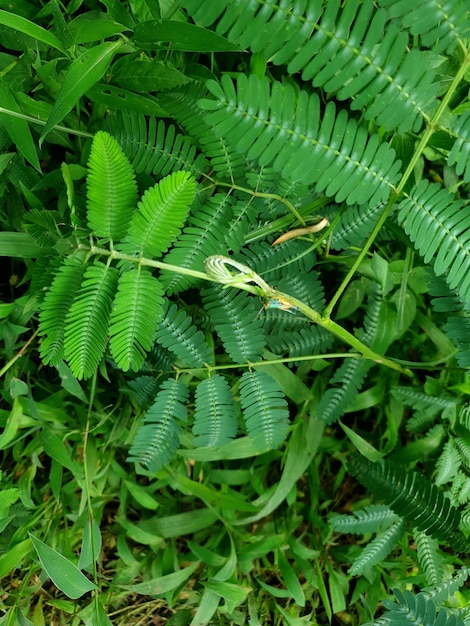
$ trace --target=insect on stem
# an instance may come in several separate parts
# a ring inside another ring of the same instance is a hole
[[[294,315],[299,309],[295,306],[284,299],[279,297],[280,298],[271,299],[264,303],[264,307],[266,310],[271,308],[272,309],[278,309],[289,313]]]

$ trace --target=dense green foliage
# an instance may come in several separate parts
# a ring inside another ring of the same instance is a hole
[[[2,337],[0,574],[3,588],[0,624],[246,624],[252,626],[317,624],[461,626],[470,623],[467,589],[470,524],[470,103],[470,13],[466,0],[346,0],[174,0],[77,0],[67,3],[0,2],[0,253],[9,264],[1,286],[0,323]]]

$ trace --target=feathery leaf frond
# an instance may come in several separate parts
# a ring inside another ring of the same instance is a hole
[[[464,551],[467,543],[457,534],[460,518],[459,512],[435,485],[416,472],[408,472],[402,467],[385,460],[380,463],[373,463],[357,455],[351,459],[351,471],[362,484],[385,500],[395,513],[409,521],[416,530],[423,531],[441,541],[448,542],[456,551]]]
[[[429,585],[435,585],[444,579],[444,555],[439,550],[438,542],[433,538],[421,531],[415,531],[414,534],[417,550],[418,561]]]
[[[389,0],[380,0],[379,5],[387,8],[392,19],[401,18],[401,25],[404,30],[409,30],[412,35],[419,35],[422,45],[433,49],[434,53],[441,54],[445,52],[451,54],[458,45],[464,48],[470,35],[470,17],[468,11],[468,5],[465,0],[447,0],[443,2],[432,0]]]
[[[261,371],[247,371],[242,376],[240,382],[240,400],[248,434],[253,439],[260,452],[279,447],[286,437],[288,425],[288,413],[287,404],[279,384],[270,376],[266,373]]]
[[[134,212],[137,199],[137,186],[135,180],[135,174],[127,158],[122,151],[115,139],[105,132],[100,131],[95,134],[88,162],[87,191],[87,209],[88,227],[94,232],[97,237],[109,239],[115,241],[121,239],[127,232],[130,220]]]
[[[179,445],[179,439],[181,432],[181,428],[178,422],[185,422],[187,418],[185,403],[188,397],[188,390],[185,384],[176,379],[169,379],[162,384],[153,404],[147,412],[144,418],[144,424],[139,428],[130,450],[128,460],[130,462],[137,462],[145,466],[150,472],[156,472],[170,462]]]
[[[125,371],[131,369],[135,371],[139,370],[144,361],[146,353],[151,349],[155,336],[157,325],[162,316],[162,298],[163,290],[161,284],[148,270],[138,267],[123,274],[119,277],[117,293],[114,302],[110,322],[110,350],[119,367]]]
[[[385,615],[390,626],[451,626],[457,626],[458,622],[449,619],[445,610],[442,608],[436,616],[437,608],[433,600],[422,593],[414,594],[407,589],[403,594],[399,589],[394,590],[397,602],[386,599],[383,603],[388,610]]]
[[[467,210],[463,210],[466,205],[463,200],[454,200],[451,193],[437,184],[430,184],[427,180],[423,180],[411,192],[408,198],[402,201],[399,206],[398,219],[418,251],[423,257],[425,263],[433,262],[434,271],[438,276],[443,274],[451,290],[455,289],[464,301],[470,303],[470,216]]]
[[[233,215],[233,208],[234,200],[228,195],[218,194],[201,203],[195,202],[186,226],[173,247],[165,257],[165,262],[192,270],[204,271],[204,262],[207,257],[216,254],[224,254],[228,252],[228,248],[223,248],[230,226]],[[164,273],[161,279],[166,291],[170,295],[193,286],[197,283],[197,279],[183,274],[169,273]]]
[[[447,161],[449,166],[455,166],[456,175],[463,175],[463,181],[467,184],[470,180],[470,111],[467,111],[459,116],[455,116],[452,122],[451,129],[456,139],[449,153]]]
[[[184,311],[179,309],[175,304],[170,304],[166,299],[163,310],[163,317],[156,332],[155,338],[157,342],[176,355],[181,365],[198,368],[213,362],[213,355],[204,337],[203,333],[194,326],[191,319]]]
[[[162,104],[191,135],[198,143],[198,147],[210,162],[211,167],[220,179],[236,180],[244,176],[247,168],[247,162],[245,155],[235,152],[225,138],[218,135],[206,122],[204,113],[197,105],[199,99],[206,96],[207,90],[198,84],[173,91],[160,94]]]
[[[66,327],[64,341],[64,352],[73,373],[78,379],[87,378],[92,376],[105,352],[112,304],[117,287],[118,273],[115,268],[101,263],[88,266],[81,286],[65,319]]]
[[[69,257],[58,270],[47,292],[43,302],[39,319],[39,335],[44,337],[41,343],[41,357],[46,364],[58,365],[63,358],[63,345],[66,326],[66,316],[74,300],[76,293],[82,282],[86,267],[82,260],[77,257]]]
[[[138,211],[134,213],[126,240],[127,244],[138,248],[143,256],[150,257],[156,257],[164,253],[179,234],[189,212],[189,208],[195,197],[196,187],[194,179],[188,172],[174,172],[163,179],[153,187],[147,190],[138,204]]]
[[[239,292],[234,289],[227,289],[214,283],[202,291],[204,306],[210,315],[211,322],[222,341],[227,352],[234,362],[244,363],[260,359],[266,342],[262,326],[262,321],[258,316],[253,303],[253,299],[244,292]]]
[[[195,446],[220,446],[228,443],[235,437],[237,430],[237,418],[232,394],[228,382],[221,376],[216,374],[198,384],[196,389],[194,422],[192,431],[195,436],[194,442]]]
[[[177,132],[173,124],[167,126],[163,120],[157,121],[155,117],[146,118],[142,115],[134,112],[122,112],[119,116],[108,121],[108,130],[117,140],[137,173],[144,172],[160,177],[165,176],[173,172],[183,170],[187,171],[197,178],[209,170],[209,165],[203,156],[197,152],[197,148],[189,138]]]
[[[288,1],[266,4],[241,0],[220,0],[215,8],[210,0],[183,0],[182,4],[199,24],[206,26],[217,21],[216,32],[243,48],[250,48],[252,52],[262,52],[275,65],[286,64],[288,74],[302,73],[302,80],[309,81],[340,100],[351,99],[351,109],[365,109],[365,119],[376,119],[377,124],[389,129],[398,127],[400,132],[418,129],[432,110],[436,91],[434,71],[425,52],[416,49],[408,50],[408,34],[402,31],[399,22],[390,21],[385,10],[377,9],[372,1],[349,0],[346,6],[338,0],[323,2]],[[440,31],[453,29],[443,11],[440,18],[447,24]]]
[[[437,486],[441,486],[450,481],[455,477],[460,467],[462,462],[460,454],[453,441],[448,441],[444,446],[442,451],[436,463],[436,472],[435,483]]]
[[[285,178],[305,184],[315,184],[316,193],[324,192],[326,196],[333,197],[339,203],[375,205],[388,199],[398,178],[400,163],[395,160],[395,151],[385,143],[380,143],[377,135],[368,136],[366,130],[353,119],[349,119],[345,110],[337,111],[333,102],[329,102],[322,113],[319,96],[302,91],[297,92],[290,83],[269,82],[266,78],[239,74],[235,84],[227,75],[223,75],[220,85],[214,81],[209,81],[208,86],[216,99],[200,101],[200,106],[207,111],[207,124],[233,145],[236,151],[246,154],[247,158],[256,161],[259,166],[270,166]]]
[[[345,533],[366,534],[380,531],[389,527],[400,519],[387,505],[370,505],[361,510],[354,511],[352,515],[344,515],[336,514],[331,516],[329,520],[329,526],[333,531]]]
[[[382,561],[389,555],[403,534],[405,529],[404,521],[400,519],[387,529],[382,532],[363,549],[361,553],[354,561],[349,570],[349,575],[358,575],[363,574]]]

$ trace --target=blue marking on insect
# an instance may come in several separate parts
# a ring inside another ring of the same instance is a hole
[[[267,309],[271,308],[274,309],[278,309],[289,313],[295,315],[299,308],[282,298],[274,298],[269,300],[264,304],[264,308]]]

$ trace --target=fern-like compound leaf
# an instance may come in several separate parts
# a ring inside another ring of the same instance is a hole
[[[403,534],[405,529],[405,525],[403,520],[398,520],[389,528],[381,533],[365,547],[358,557],[354,561],[348,572],[351,576],[363,574],[382,561],[389,555]]]
[[[160,177],[165,176],[175,171],[184,170],[189,172],[198,179],[203,172],[208,171],[209,165],[202,155],[198,153],[197,148],[189,138],[177,132],[174,125],[167,125],[161,120],[157,121],[155,117],[147,118],[134,111],[123,111],[115,117],[109,118],[108,125],[109,132],[116,138],[137,173],[144,172]]]
[[[345,5],[338,0],[312,2],[283,0],[271,3],[248,2],[244,0],[219,0],[215,9],[212,0],[182,0],[182,4],[199,24],[205,26],[215,24],[216,32],[243,48],[248,48],[253,52],[260,52],[275,65],[286,64],[289,75],[301,72],[303,81],[312,80],[314,87],[320,87],[340,100],[352,99],[351,109],[364,109],[366,119],[375,119],[387,129],[399,128],[401,132],[411,129],[417,130],[433,108],[436,89],[434,82],[435,72],[426,54],[416,49],[409,50],[408,34],[402,31],[400,20],[390,20],[385,10],[376,8],[372,0],[351,0]],[[438,13],[431,2],[434,11],[445,24],[440,32],[452,29],[453,22],[448,19],[447,10]],[[260,102],[267,102],[264,94],[260,93]]]
[[[334,250],[342,250],[354,246],[361,247],[364,243],[378,221],[384,209],[384,205],[380,203],[374,206],[365,205],[359,206],[349,206],[341,215],[340,221],[332,233],[330,248]]]
[[[435,482],[437,486],[441,486],[454,479],[462,463],[461,457],[458,450],[455,446],[454,442],[451,440],[446,442],[440,455],[436,463],[436,473]]]
[[[462,566],[460,570],[449,580],[442,581],[439,585],[425,590],[426,595],[433,598],[436,603],[442,603],[447,601],[449,597],[456,593],[459,588],[466,582],[469,576],[470,572],[466,566]]]
[[[329,520],[329,525],[332,530],[337,532],[363,534],[379,532],[389,527],[399,521],[400,519],[387,505],[370,505],[361,510],[354,511],[354,513],[349,515],[333,514]]]
[[[239,292],[234,289],[228,289],[216,284],[214,284],[203,290],[202,294],[204,306],[210,315],[211,321],[227,352],[234,362],[244,363],[260,359],[266,343],[261,320],[253,303],[253,299],[244,292]]]
[[[400,203],[398,218],[406,232],[426,263],[433,261],[434,270],[437,276],[444,275],[450,289],[455,289],[466,303],[470,303],[470,216],[464,208],[464,202],[453,198],[451,193],[437,184],[431,184],[427,181],[421,181],[411,192],[408,198]]]
[[[194,423],[192,431],[195,436],[194,441],[195,446],[219,446],[229,443],[235,436],[237,432],[237,418],[232,394],[228,382],[221,376],[216,374],[198,384],[196,389]]]
[[[333,387],[327,390],[316,408],[315,412],[325,424],[330,424],[340,419],[344,412],[357,396],[358,392],[363,384],[367,373],[374,364],[357,359],[346,359],[336,372],[334,378],[331,382],[341,381],[340,387]]]
[[[453,340],[457,347],[458,351],[456,358],[459,364],[463,368],[470,368],[470,317],[449,317],[446,324],[443,327],[444,332],[449,338]]]
[[[464,626],[464,622],[460,616],[455,610],[444,607],[438,609],[434,599],[425,592],[421,592],[415,595],[411,591],[407,590],[403,593],[399,590],[395,588],[394,593],[397,599],[396,603],[387,599],[383,601],[384,606],[389,609],[384,615],[386,622],[389,626]]]
[[[70,256],[59,269],[43,301],[39,318],[39,335],[43,337],[40,350],[42,359],[45,364],[57,366],[64,357],[63,348],[66,324],[66,317],[81,284],[86,267],[80,258]]]
[[[366,130],[348,117],[345,109],[337,112],[333,103],[329,102],[321,115],[320,98],[315,94],[309,94],[305,91],[296,92],[291,84],[271,83],[265,78],[239,74],[236,84],[226,75],[222,76],[221,84],[209,80],[208,87],[216,99],[200,101],[200,106],[207,111],[207,124],[234,146],[235,150],[246,155],[248,159],[256,161],[259,166],[270,166],[285,178],[305,184],[315,184],[315,190],[333,198],[339,203],[376,205],[388,198],[399,175],[400,163],[395,160],[395,151],[386,144],[380,143],[377,135],[368,136]]]
[[[160,283],[148,270],[138,267],[123,274],[119,277],[117,293],[114,302],[110,322],[110,351],[120,368],[125,371],[131,369],[135,371],[139,370],[143,363],[146,354],[152,347],[158,323],[162,316],[162,297],[163,289]]]
[[[248,435],[254,439],[256,445],[260,451],[264,451],[279,447],[286,437],[288,425],[288,408],[282,390],[277,382],[265,372],[247,371],[242,376],[240,383],[240,400]]]
[[[63,226],[62,219],[58,211],[33,209],[26,214],[23,226],[28,233],[33,237],[40,247],[52,247],[60,241],[62,234]]]
[[[287,317],[286,312],[275,309],[272,316],[276,315],[276,324],[266,333],[267,345],[268,349],[277,354],[282,354],[287,353],[290,358],[307,356],[325,353],[333,343],[333,339],[330,333],[323,329],[313,325],[296,330],[288,328],[287,324],[291,321],[296,321],[292,316]],[[279,323],[279,315],[284,314],[285,320],[283,324]]]
[[[466,550],[466,543],[457,533],[460,517],[459,512],[435,485],[416,472],[408,472],[402,467],[393,464],[385,459],[380,463],[373,463],[357,455],[351,460],[351,470],[357,479],[386,502],[396,514],[408,520],[413,527],[430,535],[441,541],[448,542],[455,550],[462,551]]]
[[[94,137],[88,163],[87,190],[87,211],[88,227],[97,237],[109,239],[116,241],[121,239],[126,233],[137,202],[137,186],[135,180],[135,174],[127,158],[114,138],[104,131],[99,131]]]
[[[439,550],[438,542],[435,539],[420,531],[414,531],[414,537],[416,542],[418,561],[428,584],[433,585],[439,583],[444,577],[444,555]]]
[[[213,356],[201,330],[192,324],[192,320],[184,311],[179,309],[175,304],[171,304],[165,299],[163,310],[163,317],[157,329],[155,337],[156,342],[166,348],[176,356],[180,365],[187,367],[202,368],[205,364],[213,363]]]
[[[181,432],[180,422],[185,422],[187,418],[185,403],[188,397],[188,390],[185,384],[176,379],[169,379],[162,384],[153,404],[146,413],[143,424],[138,430],[129,452],[128,461],[140,463],[152,472],[156,472],[167,465],[171,460],[179,445],[179,439]]]
[[[162,92],[159,96],[161,104],[187,131],[198,143],[199,148],[209,161],[211,167],[219,179],[236,180],[245,175],[247,168],[247,161],[245,155],[236,152],[224,137],[219,136],[205,121],[205,114],[197,105],[199,99],[207,94],[202,85],[194,85],[170,92]]]
[[[111,309],[117,286],[118,273],[115,268],[101,263],[97,263],[87,268],[80,288],[66,317],[65,323],[64,352],[73,373],[78,379],[87,378],[93,375],[105,351],[106,347]]]
[[[130,244],[139,250],[145,257],[157,257],[167,250],[174,240],[179,234],[189,212],[189,208],[195,197],[196,185],[193,177],[187,172],[174,172],[163,179],[153,187],[147,190],[138,204],[138,211],[134,213],[126,243]]]
[[[451,129],[456,138],[448,157],[447,161],[449,166],[455,166],[455,170],[458,175],[463,175],[464,182],[468,183],[470,180],[470,111],[467,111],[460,116],[456,116],[452,124]]]
[[[433,600],[421,593],[416,595],[407,590],[403,593],[398,590],[393,590],[397,599],[397,604],[388,600],[384,601],[384,606],[389,609],[386,615],[389,622],[395,626],[435,626],[436,622],[436,606]]]
[[[434,0],[380,0],[379,5],[387,8],[392,18],[401,18],[401,25],[404,30],[409,30],[412,35],[419,35],[422,45],[432,48],[435,53],[441,54],[446,51],[450,55],[458,45],[465,46],[470,34],[470,18],[466,0],[448,0],[441,2]]]
[[[216,254],[225,254],[229,248],[224,249],[223,244],[227,237],[230,230],[230,225],[233,215],[233,207],[234,201],[230,196],[218,194],[206,200],[203,204],[195,202],[187,225],[173,247],[164,259],[166,263],[193,270],[204,271],[204,262],[207,257]],[[195,285],[197,279],[187,275],[167,272],[161,278],[167,294],[172,294]]]

